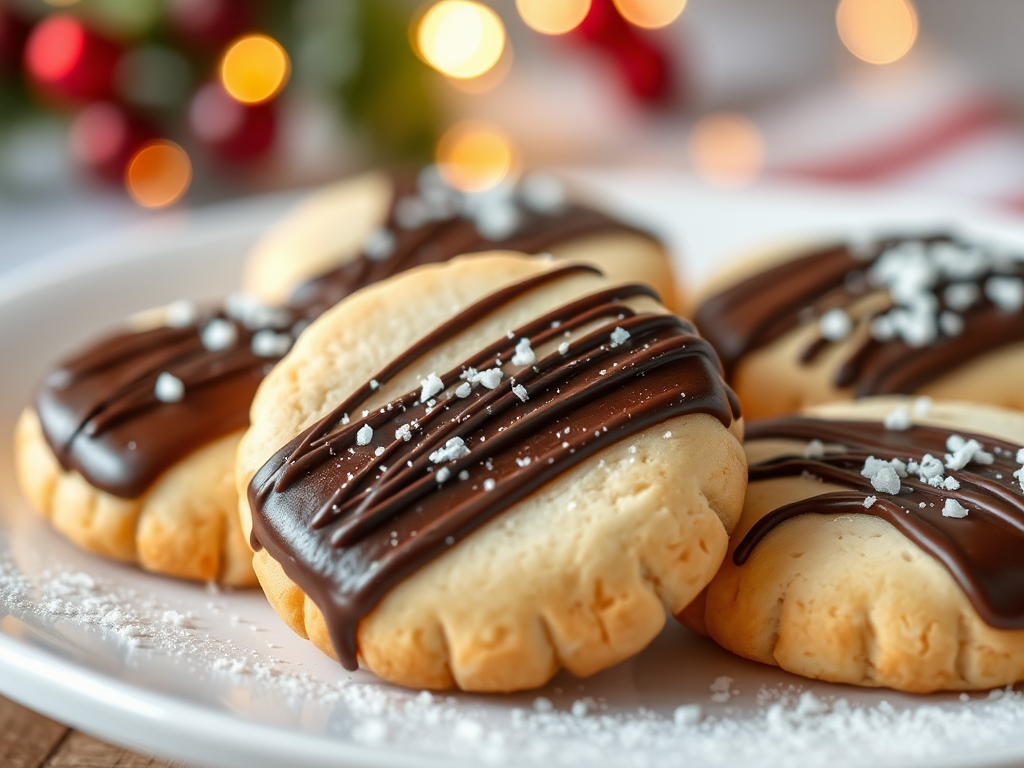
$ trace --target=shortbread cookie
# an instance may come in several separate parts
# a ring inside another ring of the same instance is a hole
[[[386,680],[420,688],[508,691],[540,686],[561,667],[586,676],[635,654],[660,632],[667,612],[677,613],[698,594],[720,564],[743,494],[745,473],[738,408],[720,376],[717,358],[687,322],[667,313],[646,285],[612,283],[587,266],[564,266],[508,253],[461,257],[447,265],[426,265],[359,292],[314,322],[261,386],[252,408],[252,425],[239,448],[238,475],[243,521],[256,551],[254,566],[271,604],[292,628],[353,670],[358,660]]]
[[[739,396],[749,420],[791,412],[807,405],[870,395],[917,394],[1024,409],[1024,330],[1024,256],[948,235],[897,237],[867,243],[827,245],[770,254],[768,260],[750,260],[733,269],[731,284],[700,302],[694,321],[721,355],[728,379]]]
[[[569,201],[560,180],[535,173],[519,183],[481,193],[464,194],[446,184],[434,165],[415,174],[371,173],[327,187],[303,200],[252,249],[246,268],[245,287],[266,300],[315,302],[325,309],[360,287],[418,265],[448,260],[456,255],[493,250],[519,251],[531,254],[549,253],[558,260],[592,262],[613,280],[636,280],[653,286],[668,306],[675,307],[676,288],[669,256],[654,236],[589,207]]]
[[[234,447],[247,424],[252,395],[265,372],[289,349],[296,335],[324,310],[360,287],[422,262],[447,260],[488,240],[480,232],[536,250],[556,250],[564,256],[595,254],[591,260],[656,279],[661,290],[674,290],[666,254],[654,240],[598,212],[564,204],[557,186],[534,183],[503,196],[459,195],[421,173],[421,198],[381,174],[368,175],[313,196],[254,248],[251,264],[263,292],[280,297],[301,281],[300,289],[287,304],[272,307],[251,294],[233,295],[219,308],[200,309],[183,302],[148,315],[143,323],[99,340],[56,368],[44,381],[34,408],[25,413],[17,434],[19,475],[26,497],[68,538],[87,549],[174,576],[240,585],[255,584],[250,552],[238,533],[233,478]],[[409,211],[416,201],[430,209],[429,220],[414,222]],[[311,270],[325,271],[311,280]],[[379,229],[385,220],[393,229]]]
[[[704,595],[683,613],[683,622],[708,634],[724,647],[744,657],[826,681],[918,691],[990,689],[1024,679],[1024,439],[1024,414],[987,406],[889,397],[816,407],[804,415],[748,423],[746,446],[750,481],[743,515],[731,542],[728,557]]]

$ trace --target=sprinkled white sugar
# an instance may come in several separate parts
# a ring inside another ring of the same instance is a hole
[[[1004,311],[1015,312],[1024,307],[1024,281],[1017,277],[996,275],[989,278],[984,285],[984,293],[991,302]]]
[[[373,436],[373,429],[369,424],[365,424],[357,431],[356,438],[356,444],[359,446],[364,446],[369,444]]]
[[[437,483],[441,484],[447,481],[451,476],[451,470],[447,467],[442,467],[436,472],[435,477]]]
[[[196,321],[198,314],[198,310],[193,302],[185,300],[179,300],[168,305],[165,311],[165,321],[168,326],[177,328],[189,326]]]
[[[489,492],[494,490],[496,486],[495,480],[491,478],[486,478],[483,483],[483,487],[485,491]]]
[[[394,252],[396,245],[396,238],[393,232],[385,228],[379,228],[371,232],[364,242],[362,249],[367,258],[373,261],[383,261],[390,257]]]
[[[488,389],[494,390],[500,383],[504,375],[500,368],[495,367],[475,374],[471,379],[471,383],[479,383]]]
[[[558,347],[558,353],[563,356],[567,355],[569,348],[569,342],[561,342]]]
[[[529,366],[536,362],[536,355],[532,349],[529,338],[521,338],[515,347],[515,351],[511,361],[513,365],[522,366]]]
[[[804,457],[810,459],[817,459],[822,458],[825,454],[825,447],[823,442],[818,439],[811,439],[805,447],[804,452]]]
[[[866,508],[871,508],[877,501],[877,497],[871,495],[864,498],[863,505]]]
[[[513,392],[521,401],[525,402],[529,400],[529,396],[527,391],[525,387],[521,384],[517,384],[512,387]]]
[[[843,309],[835,308],[824,313],[819,320],[819,330],[823,337],[829,341],[838,342],[848,337],[852,331],[853,325],[849,316]]]
[[[465,444],[463,438],[457,436],[451,438],[446,442],[445,446],[431,453],[429,457],[432,462],[437,464],[458,459],[470,453],[469,449]]]
[[[157,378],[154,387],[154,394],[158,401],[168,403],[179,402],[183,400],[185,393],[185,388],[183,383],[179,378],[168,372],[161,372]]]
[[[419,398],[421,402],[426,402],[444,389],[444,382],[437,376],[436,372],[432,372],[424,379],[420,379],[421,390]]]
[[[968,510],[957,501],[954,499],[946,499],[942,510],[942,514],[944,517],[955,518],[959,519],[968,516]]]
[[[222,318],[214,318],[204,326],[200,333],[200,339],[205,349],[209,351],[220,351],[230,348],[237,342],[238,332],[235,324]]]
[[[616,327],[610,335],[610,346],[613,348],[624,344],[630,339],[630,333],[621,327]]]
[[[287,353],[293,343],[290,335],[285,333],[278,333],[268,329],[261,329],[254,334],[251,341],[251,348],[254,354],[263,357],[280,357]]]
[[[907,406],[899,406],[885,417],[883,422],[886,429],[897,431],[903,431],[909,429],[911,425],[911,421],[910,412]]]
[[[406,442],[410,441],[412,436],[410,424],[406,423],[397,428],[395,432],[395,439]]]

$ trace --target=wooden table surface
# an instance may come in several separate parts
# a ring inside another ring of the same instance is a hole
[[[164,761],[109,744],[49,719],[4,698],[0,698],[0,768],[136,768],[182,768],[182,763]]]

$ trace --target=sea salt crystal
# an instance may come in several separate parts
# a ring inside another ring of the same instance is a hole
[[[558,353],[562,356],[568,355],[567,354],[570,346],[568,342],[561,342],[558,347]]]
[[[424,403],[444,389],[444,382],[437,376],[436,372],[433,372],[424,379],[420,379],[421,391],[419,399]]]
[[[522,457],[515,459],[516,463],[520,468],[529,466],[532,460],[531,457]]]
[[[278,333],[269,329],[261,329],[254,334],[251,340],[251,351],[258,356],[271,358],[280,357],[286,354],[292,345],[292,337],[286,333]]]
[[[871,485],[877,491],[893,495],[898,495],[901,486],[900,479],[895,470],[889,465],[878,470],[871,479]]]
[[[410,441],[412,436],[411,431],[411,427],[409,423],[403,424],[395,430],[395,439],[406,442]]]
[[[621,327],[616,327],[610,335],[610,346],[614,348],[624,344],[630,339],[630,333]]]
[[[948,311],[944,311],[939,316],[938,320],[939,328],[945,336],[952,337],[958,336],[963,332],[965,325],[963,318],[955,313]]]
[[[222,351],[231,347],[237,342],[238,332],[235,324],[222,318],[213,318],[201,331],[200,338],[204,348],[209,351]]]
[[[702,709],[700,705],[694,704],[677,706],[673,713],[673,721],[677,726],[684,727],[694,725],[700,722],[702,714]]]
[[[450,469],[446,467],[441,467],[435,474],[435,478],[437,483],[442,484],[447,481],[451,477],[451,473]]]
[[[977,302],[980,297],[981,292],[978,286],[974,283],[964,282],[954,283],[947,286],[943,293],[943,301],[949,308],[957,312],[964,312]]]
[[[863,507],[870,509],[877,501],[877,497],[873,496],[867,496],[863,502]]]
[[[1020,278],[1008,276],[994,276],[985,281],[984,292],[987,298],[1001,310],[1012,312],[1019,311],[1024,305],[1024,282]]]
[[[840,341],[848,337],[852,331],[853,325],[849,315],[843,310],[839,308],[834,308],[824,313],[819,320],[819,330],[823,337],[828,340],[834,342]]]
[[[168,305],[165,311],[165,321],[168,326],[176,328],[186,327],[192,324],[196,321],[198,314],[198,310],[193,302],[185,300],[179,300]]]
[[[823,442],[818,439],[811,439],[805,447],[804,452],[804,457],[810,459],[821,459],[825,454],[825,447]]]
[[[529,397],[526,389],[522,384],[517,384],[512,387],[513,392],[521,401],[525,402],[529,400]]]
[[[465,398],[469,396],[472,392],[472,385],[468,382],[464,382],[457,387],[455,391],[456,396],[460,398]]]
[[[504,375],[500,368],[495,367],[475,374],[471,380],[472,383],[480,383],[486,388],[491,390],[496,389],[499,385]]]
[[[465,444],[461,437],[456,436],[451,438],[446,442],[445,446],[431,453],[429,457],[432,462],[437,464],[458,459],[469,454],[470,450]]]
[[[162,402],[169,403],[179,402],[184,399],[185,389],[183,382],[178,378],[172,374],[167,372],[161,372],[157,378],[154,387],[154,394],[157,399]]]
[[[515,347],[515,351],[511,361],[512,365],[523,366],[529,366],[536,362],[536,356],[532,348],[528,338],[521,338]]]
[[[913,407],[914,415],[920,417],[927,417],[931,412],[933,404],[933,400],[929,397],[925,396],[916,399]]]
[[[911,420],[908,406],[899,406],[884,418],[883,423],[887,430],[902,431],[909,429],[911,425]]]
[[[373,429],[369,424],[365,424],[357,431],[356,438],[356,444],[359,446],[364,446],[369,444],[373,436]]]
[[[968,514],[968,510],[954,499],[946,499],[942,510],[942,514],[944,517],[955,518],[965,518]]]
[[[363,254],[372,261],[383,261],[390,257],[394,252],[397,242],[394,233],[387,229],[382,227],[371,232],[364,242],[362,248]]]

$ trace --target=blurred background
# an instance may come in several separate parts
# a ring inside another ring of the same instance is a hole
[[[311,186],[375,164],[439,162],[451,181],[466,190],[483,189],[538,166],[615,166],[672,170],[713,187],[836,186],[916,192],[1024,214],[1024,58],[1018,36],[1024,25],[1024,2],[1016,0],[496,0],[0,0],[0,267],[153,215],[162,209],[180,210],[249,194]]]

